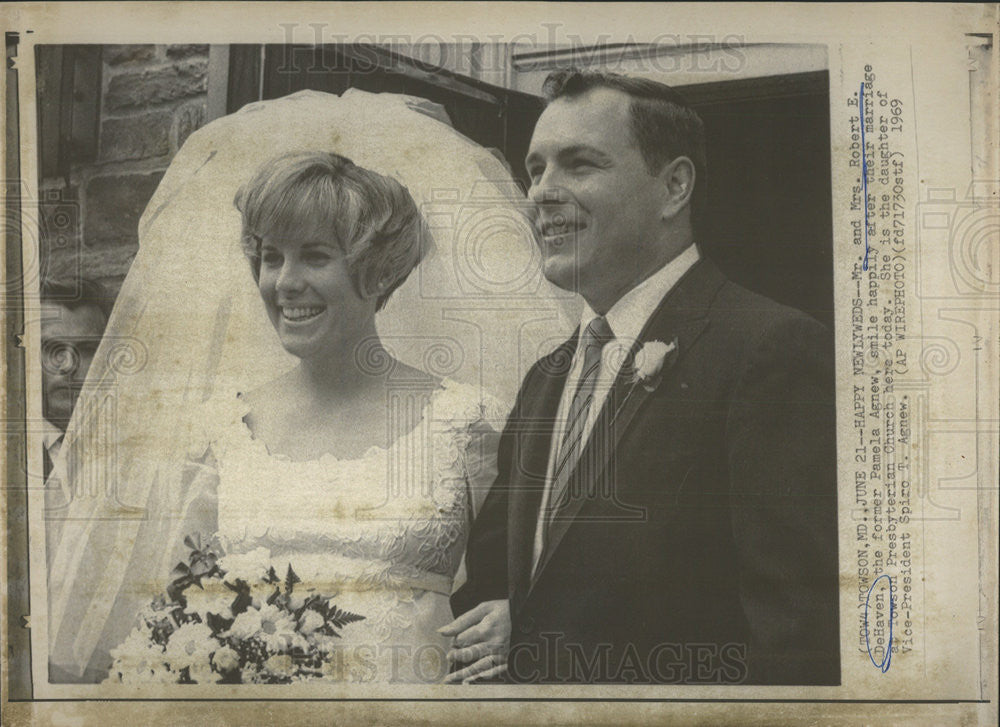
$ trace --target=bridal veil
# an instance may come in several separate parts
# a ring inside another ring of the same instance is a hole
[[[336,151],[364,167],[403,182],[420,207],[434,236],[425,260],[396,292],[376,321],[384,344],[398,359],[429,372],[479,386],[509,405],[528,366],[568,334],[567,297],[542,279],[522,195],[501,161],[441,121],[417,109],[424,100],[351,90],[340,96],[308,91],[249,105],[196,131],[176,155],[143,214],[139,227],[140,247],[119,296],[66,436],[63,499],[47,508],[49,576],[47,636],[51,665],[71,678],[101,678],[101,659],[151,595],[147,587],[134,588],[136,580],[164,587],[180,541],[210,508],[210,493],[190,456],[206,446],[204,403],[223,392],[245,391],[276,377],[293,365],[268,321],[240,246],[240,215],[232,204],[237,189],[265,159],[297,150]]]

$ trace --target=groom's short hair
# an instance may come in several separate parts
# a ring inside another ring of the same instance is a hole
[[[574,97],[596,88],[606,88],[623,92],[631,98],[629,110],[631,135],[650,173],[655,175],[669,162],[680,156],[688,157],[694,165],[696,179],[691,204],[691,224],[697,229],[706,214],[707,200],[707,167],[704,122],[679,91],[668,85],[649,79],[613,73],[567,68],[552,72],[544,82],[542,92],[548,104],[561,97]]]
[[[262,238],[275,231],[291,234],[313,234],[332,237],[345,254],[355,285],[361,295],[377,295],[377,309],[381,309],[393,291],[401,285],[423,257],[430,233],[409,191],[399,181],[358,166],[349,159],[333,152],[291,152],[276,157],[263,164],[237,194],[234,203],[243,216],[242,244],[255,279],[259,281]]]

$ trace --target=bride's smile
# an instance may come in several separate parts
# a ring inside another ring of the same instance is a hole
[[[282,317],[287,321],[295,323],[299,323],[311,320],[321,314],[325,309],[325,307],[300,307],[282,306],[281,311]]]
[[[375,297],[361,295],[357,289],[346,256],[335,241],[325,239],[317,232],[307,236],[283,231],[263,236],[261,242],[261,266],[258,286],[267,311],[285,349],[300,359],[308,359],[320,354],[328,358],[337,351],[349,350],[360,341],[374,332]]]

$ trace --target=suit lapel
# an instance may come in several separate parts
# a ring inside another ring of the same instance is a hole
[[[660,375],[664,379],[670,376],[670,369],[691,347],[709,323],[708,310],[712,300],[725,279],[712,262],[702,260],[691,268],[665,297],[644,327],[611,389],[575,467],[569,474],[568,490],[570,499],[554,518],[549,528],[544,550],[528,590],[535,586],[566,533],[587,500],[598,496],[596,489],[600,477],[608,467],[608,461],[631,423],[653,392],[634,380],[634,356],[647,341],[658,340],[669,342],[677,340],[676,352],[668,356]],[[639,519],[643,514],[623,503],[619,503],[623,519]],[[612,482],[611,492],[605,494],[617,499],[616,488]],[[529,547],[528,570],[531,566]],[[602,431],[605,436],[594,436]]]
[[[514,450],[518,459],[512,465],[510,479],[508,550],[510,592],[514,600],[526,593],[532,568],[534,538],[547,468],[554,426],[561,396],[572,362],[577,340],[577,333],[537,365],[537,384],[523,398],[522,410],[514,427],[514,433],[518,440]]]

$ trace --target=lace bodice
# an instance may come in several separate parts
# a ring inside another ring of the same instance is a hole
[[[463,552],[471,516],[471,490],[492,474],[483,434],[499,430],[500,407],[494,400],[481,398],[477,389],[446,380],[440,388],[425,398],[396,401],[396,405],[423,407],[419,424],[386,447],[372,447],[358,459],[343,459],[330,455],[302,463],[270,452],[243,421],[250,410],[243,398],[233,397],[219,409],[211,448],[218,474],[218,538],[227,554],[226,569],[273,567],[282,574],[290,564],[307,590],[334,597],[339,607],[364,615],[366,620],[345,630],[344,636],[378,652],[382,646],[441,644],[435,630],[451,620],[446,605]],[[438,667],[425,667],[415,680],[423,680]],[[381,662],[375,679],[385,680]],[[393,669],[397,674],[409,672],[397,664]]]

